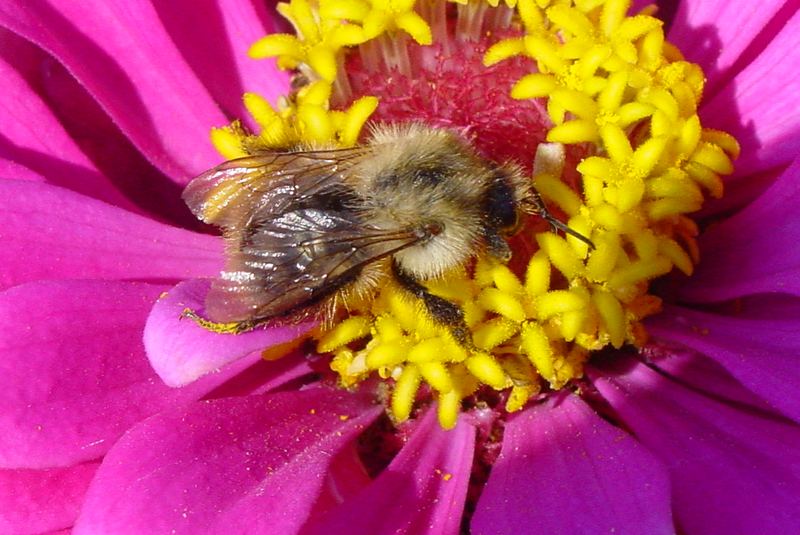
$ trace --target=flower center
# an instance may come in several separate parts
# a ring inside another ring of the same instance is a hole
[[[297,35],[269,35],[251,48],[253,57],[277,56],[280,66],[297,71],[300,87],[275,109],[255,94],[244,95],[247,107],[262,130],[252,135],[237,124],[213,131],[212,138],[221,153],[230,159],[257,150],[312,144],[355,145],[365,122],[419,122],[456,130],[469,139],[484,156],[501,163],[512,159],[526,168],[537,191],[571,229],[592,240],[594,248],[574,236],[547,232],[537,217],[527,221],[511,243],[513,255],[508,265],[481,255],[473,263],[424,284],[431,293],[459,306],[473,342],[466,347],[427,314],[418,300],[393,283],[358,303],[349,303],[347,313],[317,333],[319,352],[333,355],[330,365],[346,388],[377,375],[393,386],[387,405],[396,422],[407,420],[420,401],[436,399],[441,426],[452,428],[463,406],[491,406],[513,413],[542,392],[575,386],[591,353],[607,347],[642,346],[648,338],[641,320],[660,310],[660,299],[649,293],[650,281],[676,269],[689,276],[698,260],[695,224],[685,215],[699,209],[706,195],[721,196],[721,175],[730,173],[739,147],[726,133],[702,128],[697,112],[704,80],[702,71],[665,42],[661,22],[645,13],[626,17],[629,1],[526,1],[449,3],[441,0],[375,2],[344,0],[317,4],[306,0],[292,0],[277,9],[296,26]]]

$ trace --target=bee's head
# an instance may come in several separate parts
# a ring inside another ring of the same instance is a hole
[[[519,167],[513,164],[494,165],[484,199],[483,206],[486,224],[483,232],[487,251],[492,255],[502,260],[509,260],[511,253],[505,238],[515,233],[521,227],[521,216],[532,193],[532,188]]]

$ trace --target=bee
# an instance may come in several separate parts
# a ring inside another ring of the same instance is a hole
[[[453,131],[411,123],[375,126],[365,144],[350,148],[306,146],[280,151],[265,150],[221,164],[192,180],[182,197],[199,220],[223,228],[226,246],[226,264],[219,278],[213,282],[206,299],[205,318],[189,310],[185,313],[210,331],[235,333],[247,331],[267,321],[315,316],[331,317],[339,303],[346,303],[349,297],[372,293],[390,278],[421,301],[433,321],[447,327],[459,343],[471,344],[462,310],[454,303],[430,293],[425,284],[483,252],[506,262],[512,254],[506,240],[519,226],[523,213],[537,214],[554,226],[592,245],[589,240],[566,226],[549,212],[519,166],[509,163],[497,164],[479,156],[470,143]]]

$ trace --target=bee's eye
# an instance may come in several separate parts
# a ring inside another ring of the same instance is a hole
[[[501,175],[491,185],[487,193],[485,208],[489,224],[494,228],[512,233],[518,229],[520,222],[514,190],[505,178]]]
[[[518,232],[522,226],[522,219],[519,214],[515,209],[513,217],[513,220],[510,225],[503,227],[502,228],[505,234],[512,235]]]

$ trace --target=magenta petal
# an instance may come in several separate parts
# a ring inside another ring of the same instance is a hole
[[[249,47],[264,35],[278,31],[274,22],[268,15],[265,3],[236,0],[170,0],[153,3],[160,19],[175,45],[203,84],[228,117],[248,118],[249,114],[243,104],[242,95],[245,91],[256,92],[275,104],[279,96],[289,91],[288,73],[278,70],[274,60],[254,60],[247,55]]]
[[[4,355],[0,363],[0,433],[0,466],[11,468],[46,468],[69,465],[100,457],[130,425],[165,408],[195,400],[227,378],[225,374],[214,375],[205,381],[184,389],[171,389],[159,381],[146,360],[141,339],[143,325],[152,304],[163,290],[164,286],[139,283],[91,281],[55,281],[25,284],[0,293],[0,354]]]
[[[12,151],[0,149],[0,179],[9,179],[40,182],[46,182],[47,180],[44,175],[35,170],[20,164],[19,162],[13,161],[14,156]]]
[[[370,477],[360,458],[357,443],[351,443],[346,447],[333,459],[325,476],[325,483],[318,499],[314,506],[314,515],[319,515],[332,509],[345,501],[355,497],[373,481]]]
[[[218,274],[222,264],[222,244],[220,239],[168,226],[59,187],[39,183],[0,180],[0,198],[11,199],[0,213],[0,288],[40,279],[73,278],[88,278],[142,280],[173,280]]]
[[[795,1],[732,2],[728,0],[685,0],[677,3],[678,7],[669,31],[668,39],[679,47],[689,61],[700,64],[708,78],[706,91],[713,94],[720,84],[727,80],[736,66],[741,67],[742,56],[754,47],[761,49],[774,37],[774,31],[770,32],[768,24],[776,15],[785,17],[784,8]]]
[[[675,533],[670,511],[669,481],[663,465],[626,432],[607,423],[576,396],[569,395],[531,408],[509,421],[505,429],[502,450],[479,501],[472,522],[472,532],[477,535],[526,533],[535,525],[537,532],[552,534],[636,533],[659,534]]]
[[[238,0],[217,0],[230,41],[235,63],[239,73],[244,91],[255,92],[273,103],[277,103],[278,99],[289,91],[289,76],[287,72],[278,69],[274,59],[262,60],[253,60],[245,53],[255,41],[270,33],[278,33],[283,31],[277,21],[279,17],[272,2],[242,2]],[[247,117],[243,108],[241,113],[237,113],[236,117]],[[263,20],[263,26],[254,22]]]
[[[55,6],[46,2],[0,2],[0,24],[34,42],[58,58],[98,101],[125,133],[153,163],[171,177],[181,182],[209,167],[219,160],[208,138],[209,127],[226,123],[226,119],[175,46],[150,2],[85,2],[57,1]]]
[[[800,194],[800,159],[798,159],[756,200],[736,215],[709,229],[699,240],[702,259],[693,277],[689,278],[679,289],[680,299],[695,302],[721,301],[758,293],[779,292],[800,295],[800,247],[796,246],[800,239],[800,211],[795,207]]]
[[[368,397],[324,388],[305,391],[222,399],[193,404],[186,409],[156,416],[133,428],[108,453],[89,490],[84,507],[75,527],[75,533],[269,533],[284,534],[295,533],[308,517],[319,495],[332,458],[356,437],[380,412],[380,408],[371,405]]]
[[[736,398],[727,400],[704,394],[703,390],[681,386],[682,376],[673,381],[642,364],[629,361],[626,368],[609,377],[603,377],[604,372],[589,369],[590,374],[599,390],[638,439],[667,465],[672,483],[673,509],[677,523],[688,533],[709,534],[792,533],[797,532],[800,503],[800,427],[771,414],[752,409],[747,403],[748,392],[741,387]],[[715,377],[708,377],[707,382],[714,383]]]
[[[134,206],[96,168],[60,124],[58,119],[18,72],[0,56],[0,78],[3,82],[3,104],[0,108],[0,156],[10,164],[1,165],[0,178],[29,179],[32,172],[52,183],[64,186],[84,194],[110,202],[130,210]],[[20,174],[11,166],[11,162],[30,171]]]
[[[409,441],[385,470],[357,495],[313,522],[308,528],[303,530],[303,535],[339,533],[377,535],[402,533],[425,534],[457,534],[459,531],[474,452],[475,430],[462,416],[454,430],[446,431],[439,426],[435,411],[429,410],[413,433]]]
[[[76,519],[86,491],[100,463],[87,463],[69,467],[44,470],[0,470],[0,533],[41,533],[71,527]]]
[[[210,280],[197,279],[180,283],[158,300],[147,320],[144,333],[144,343],[152,366],[165,383],[172,386],[183,385],[256,351],[296,339],[308,331],[314,324],[306,323],[282,327],[260,328],[241,334],[217,334],[200,327],[193,321],[182,316],[186,308],[203,316],[205,298],[210,285]]]
[[[800,94],[795,89],[800,82],[800,71],[796,68],[800,61],[800,13],[795,6],[789,20],[782,25],[780,31],[751,63],[734,77],[720,92],[702,106],[701,111],[704,126],[724,130],[736,137],[742,147],[742,155],[736,163],[736,176],[745,176],[791,163],[800,151]],[[741,9],[740,3],[725,2],[733,9]],[[761,3],[755,4],[759,9],[763,7]]]
[[[291,382],[314,373],[308,355],[299,350],[276,360],[266,360],[261,357],[260,352],[256,352],[248,357],[237,362],[237,366],[242,366],[244,370],[207,394],[205,398],[215,398],[232,397],[253,394],[263,394],[282,387]],[[303,383],[308,385],[308,380]]]
[[[651,333],[665,340],[680,343],[715,360],[751,391],[788,416],[800,422],[800,398],[797,394],[797,386],[800,382],[800,318],[797,307],[787,309],[775,308],[773,319],[758,319],[736,318],[698,312],[676,307],[670,307],[647,323]]]

